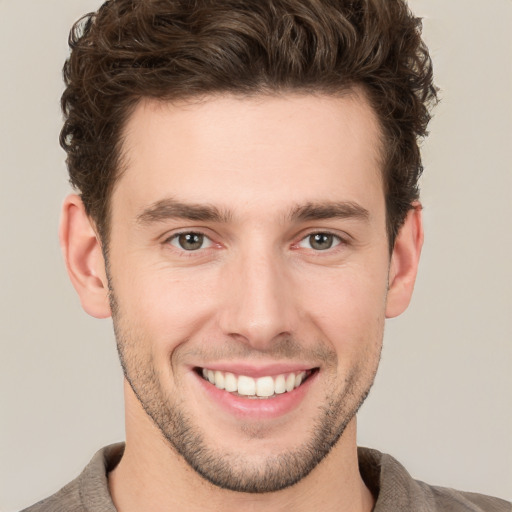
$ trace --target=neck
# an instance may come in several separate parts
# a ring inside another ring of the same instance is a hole
[[[299,512],[320,509],[327,512],[370,512],[374,501],[370,492],[366,487],[359,473],[356,442],[356,418],[350,422],[341,438],[330,453],[309,475],[293,486],[277,492],[261,494],[242,493],[221,489],[211,484],[198,475],[167,442],[142,409],[134,396],[127,389],[126,426],[126,448],[120,463],[109,475],[109,487],[117,512],[133,512],[146,509],[158,512],[171,509],[204,512],[224,510],[235,510],[257,512],[261,510],[286,511],[292,510]]]

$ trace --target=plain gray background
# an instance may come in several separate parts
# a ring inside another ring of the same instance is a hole
[[[404,463],[414,477],[436,484],[512,498],[512,168],[512,1],[506,0],[410,0],[411,8],[424,18],[424,35],[430,47],[443,100],[436,110],[429,139],[424,145],[425,174],[422,183],[426,239],[415,296],[408,313],[388,323],[380,372],[372,392],[359,417],[359,443],[391,453]],[[60,70],[67,53],[67,35],[72,22],[85,12],[98,8],[99,0],[0,0],[0,174],[1,285],[0,290],[0,511],[13,512],[51,494],[80,472],[98,447],[123,439],[122,379],[110,322],[91,319],[84,313],[66,276],[58,245],[57,232],[60,204],[68,190],[64,156],[57,142],[61,121],[58,101],[62,90]]]

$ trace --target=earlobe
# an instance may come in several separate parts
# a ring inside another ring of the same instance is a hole
[[[83,309],[89,314],[97,318],[106,318],[110,316],[110,310],[108,294],[108,286],[101,244],[98,236],[85,210],[82,200],[78,195],[72,194],[66,198],[63,205],[59,233],[61,247],[70,279],[79,296]]]
[[[405,311],[411,299],[414,287],[424,235],[422,223],[422,206],[418,203],[414,203],[413,208],[409,212],[396,238],[391,259],[389,275],[388,293],[386,307],[386,318],[392,318],[397,316]]]

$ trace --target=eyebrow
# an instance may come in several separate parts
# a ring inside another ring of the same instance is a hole
[[[319,202],[317,203],[309,202],[303,205],[298,205],[289,211],[288,218],[292,221],[307,221],[333,219],[337,218],[342,219],[355,218],[353,219],[368,221],[370,216],[369,211],[357,203],[349,201],[341,202]]]
[[[137,217],[137,222],[143,224],[149,224],[164,221],[170,219],[185,219],[193,221],[205,221],[221,223],[226,223],[230,221],[232,217],[230,212],[221,210],[215,206],[206,204],[183,203],[171,198],[167,198],[154,203],[140,213]]]
[[[229,223],[233,218],[233,214],[228,210],[223,210],[213,205],[206,204],[184,203],[171,198],[167,198],[158,201],[143,210],[136,219],[139,224],[149,224],[172,219],[184,219],[192,221],[224,223]],[[300,222],[331,219],[354,219],[367,221],[369,217],[369,211],[360,205],[350,201],[340,202],[310,202],[292,207],[285,216],[285,220],[292,222]]]

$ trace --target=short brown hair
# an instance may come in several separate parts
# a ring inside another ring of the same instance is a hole
[[[391,247],[408,211],[419,195],[418,182],[422,167],[418,143],[430,119],[429,108],[437,99],[432,79],[432,66],[428,51],[421,38],[421,21],[412,14],[403,0],[108,0],[97,12],[86,15],[74,25],[69,38],[71,53],[63,69],[66,88],[61,99],[65,122],[59,141],[66,151],[71,184],[79,190],[87,212],[95,223],[104,242],[109,238],[109,202],[115,181],[119,176],[123,126],[140,98],[172,100],[225,92],[245,95],[294,92],[335,94],[357,86],[364,90],[379,119],[383,137],[383,169],[387,214],[387,229]]]

